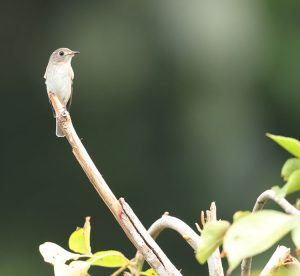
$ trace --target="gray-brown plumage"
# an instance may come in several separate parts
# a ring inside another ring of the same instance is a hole
[[[73,51],[67,48],[59,48],[52,53],[50,57],[46,71],[44,76],[47,89],[47,92],[51,92],[55,94],[63,105],[69,110],[70,108],[72,97],[72,86],[74,75],[73,70],[71,66],[71,61],[75,54],[80,53],[77,51]],[[65,137],[57,122],[56,123],[56,135],[59,137]]]

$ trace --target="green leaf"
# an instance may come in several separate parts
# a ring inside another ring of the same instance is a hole
[[[226,233],[224,238],[223,247],[227,255],[229,266],[229,272],[236,268],[242,259],[256,255],[266,250],[270,247],[290,231],[296,224],[297,220],[300,219],[295,216],[287,215],[281,212],[270,210],[262,210],[241,218],[232,224]]]
[[[201,234],[201,242],[198,248],[197,247],[196,258],[201,264],[204,264],[211,254],[222,244],[223,238],[226,232],[230,225],[230,223],[226,221],[220,221],[209,222],[205,223],[203,230]]]
[[[93,253],[94,257],[89,259],[88,262],[92,265],[100,266],[105,267],[121,267],[125,266],[129,264],[129,261],[121,252],[113,250],[109,250],[107,251],[101,251],[94,254]]]
[[[91,254],[90,239],[90,233],[91,229],[90,222],[90,217],[86,217],[85,223],[83,228],[79,228],[79,227],[72,233],[69,239],[69,248],[75,252],[85,254]]]
[[[300,224],[295,228],[293,229],[292,234],[292,239],[294,243],[299,250],[300,246]]]
[[[290,158],[292,159],[288,159],[283,166],[281,172],[281,176],[283,177],[285,181],[288,181],[289,178],[292,173],[297,170],[300,170],[300,159],[298,158]]]
[[[155,270],[151,268],[145,271],[140,273],[140,275],[149,276],[158,276],[158,275],[155,271]]]
[[[285,195],[292,194],[290,193],[296,192],[300,190],[300,170],[296,170],[291,174],[287,183],[282,187],[282,191],[283,191]]]
[[[286,150],[293,155],[297,157],[300,157],[300,142],[296,139],[282,136],[274,135],[267,133],[266,135],[282,147]]]

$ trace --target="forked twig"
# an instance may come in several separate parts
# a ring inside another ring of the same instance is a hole
[[[177,232],[181,235],[183,239],[187,241],[192,248],[196,251],[201,241],[201,237],[191,228],[184,222],[181,220],[175,217],[170,216],[166,212],[162,217],[153,223],[148,230],[149,233],[155,240],[163,230],[167,229],[171,229]],[[134,273],[135,276],[138,276],[140,271],[142,270],[144,259],[143,255],[142,255],[138,250],[134,259],[136,263],[136,270]]]
[[[168,275],[174,275],[178,276],[182,274],[180,273],[149,234],[126,202],[122,198],[118,200],[112,192],[90,157],[78,136],[73,126],[70,115],[58,99],[55,94],[50,92],[48,95],[51,103],[55,111],[58,122],[72,148],[72,151],[84,171],[96,190],[110,210],[128,237],[134,245],[141,253],[149,264],[158,274],[163,276]]]
[[[170,216],[167,212],[163,216],[152,224],[148,231],[155,240],[164,229],[170,229],[175,231],[179,233],[188,244],[196,251],[201,243],[201,237],[191,228],[186,223],[179,219],[175,217]],[[207,262],[208,263],[209,273],[210,276],[223,276],[224,274],[220,254],[219,249],[216,250],[209,258]],[[136,276],[138,276],[143,266],[144,259],[142,254],[139,252],[137,252],[135,257],[136,265],[136,270],[134,274]],[[216,221],[217,217],[216,212],[216,206],[214,202],[211,205],[210,210],[206,211],[207,217],[207,221]]]

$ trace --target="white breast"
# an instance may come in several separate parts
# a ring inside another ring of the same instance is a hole
[[[72,91],[73,70],[70,64],[61,64],[55,65],[51,64],[51,65],[47,67],[45,75],[47,90],[48,92],[52,92],[56,94],[62,104],[66,105],[70,98]]]

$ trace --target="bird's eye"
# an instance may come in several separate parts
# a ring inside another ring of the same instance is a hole
[[[59,53],[60,56],[63,56],[64,54],[63,50],[62,52],[61,50]]]

